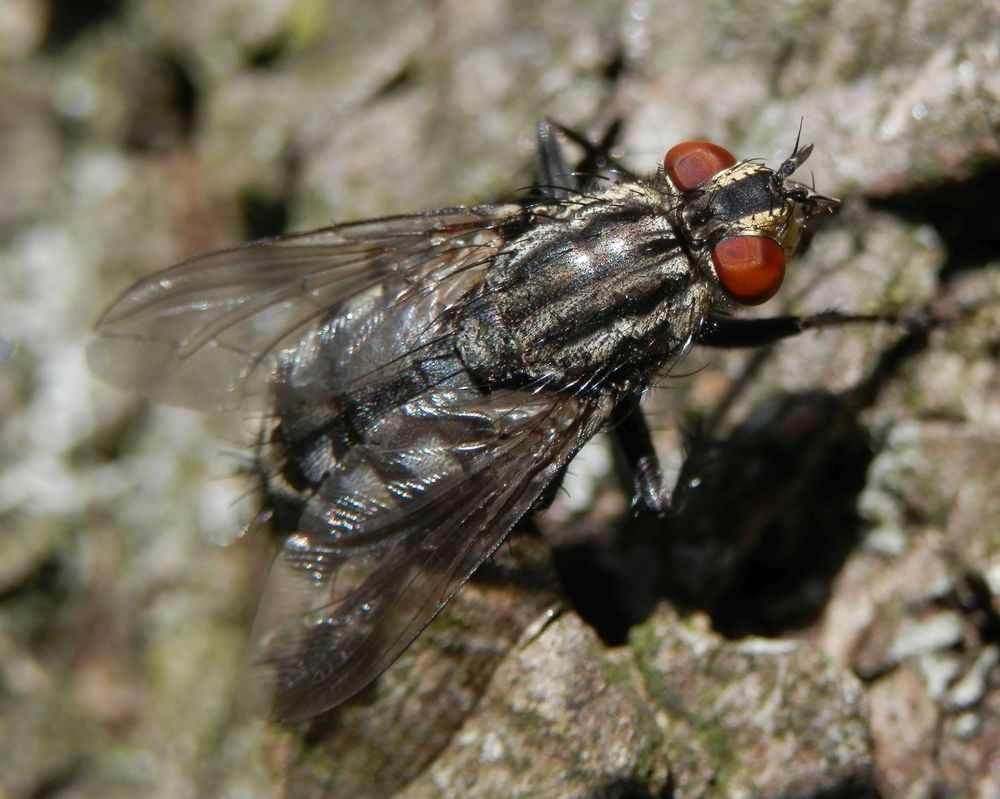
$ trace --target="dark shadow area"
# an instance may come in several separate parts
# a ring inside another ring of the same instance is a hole
[[[978,634],[979,644],[983,646],[1000,643],[1000,615],[994,605],[994,598],[992,590],[983,575],[979,573],[967,573],[953,591],[947,594],[939,600],[941,606],[958,612],[969,620]]]
[[[855,409],[835,395],[817,392],[777,398],[758,407],[746,422],[724,439],[690,433],[687,457],[673,495],[674,511],[663,520],[647,513],[627,519],[612,541],[577,545],[556,552],[555,560],[565,593],[575,609],[609,645],[623,645],[632,626],[647,617],[662,595],[681,606],[709,611],[718,630],[731,638],[751,634],[776,635],[814,620],[829,597],[832,581],[859,538],[863,527],[855,508],[873,452],[866,432],[857,421]]]
[[[810,799],[881,799],[881,794],[871,782],[854,779],[848,779],[839,785],[811,794],[805,795]]]
[[[856,503],[878,446],[859,419],[908,358],[926,349],[929,329],[915,326],[886,351],[867,379],[851,390],[838,395],[819,391],[778,397],[763,403],[724,440],[690,437],[689,453],[675,489],[676,514],[663,526],[663,589],[675,602],[709,611],[718,630],[727,636],[776,635],[814,623],[829,600],[834,580],[865,530]]]
[[[997,258],[1000,253],[1000,204],[996,199],[998,182],[1000,178],[1000,162],[985,163],[978,171],[965,180],[931,184],[903,193],[872,199],[873,208],[889,211],[915,222],[929,224],[935,228],[944,241],[948,252],[948,258],[942,273],[942,280],[946,281],[954,274],[979,267]]]
[[[628,60],[628,54],[624,46],[620,44],[610,52],[608,57],[605,62],[601,65],[600,73],[604,80],[612,84],[621,80],[628,72],[630,68],[630,64]]]
[[[873,453],[867,433],[857,420],[856,408],[836,395],[814,392],[780,397],[759,406],[746,422],[724,440],[692,438],[675,494],[676,512],[662,527],[663,589],[675,602],[709,611],[718,630],[727,636],[772,635],[813,622],[829,598],[833,579],[860,538],[863,524],[855,509]]]
[[[48,0],[48,20],[42,42],[43,49],[52,52],[65,48],[84,32],[116,16],[124,6],[122,0],[88,0],[84,3],[77,0]]]
[[[375,91],[369,100],[371,102],[401,93],[418,85],[420,79],[418,65],[408,62],[403,64],[401,68],[387,78]]]
[[[0,603],[10,603],[30,600],[34,598],[39,598],[52,605],[53,609],[67,597],[63,564],[58,557],[53,555],[38,562],[33,569],[24,573],[18,580],[10,582],[0,589]]]
[[[76,466],[82,468],[115,461],[132,453],[142,435],[147,433],[149,419],[149,402],[141,401],[131,405],[128,411],[106,423],[95,426],[93,433],[74,447],[69,454],[70,462]]]
[[[85,795],[87,787],[86,782],[89,772],[87,765],[82,759],[56,766],[45,773],[41,781],[21,791],[15,790],[12,796],[20,796],[26,799],[59,799],[63,797],[78,795]]]
[[[647,784],[635,777],[625,776],[612,778],[586,795],[586,799],[669,799],[674,793],[670,786],[659,792],[653,792]]]
[[[248,48],[244,55],[245,64],[255,69],[266,70],[275,66],[286,57],[288,50],[288,40],[283,34],[265,39]]]
[[[627,518],[613,537],[561,547],[553,551],[553,561],[565,598],[577,613],[591,626],[607,646],[618,646],[625,644],[631,628],[648,618],[660,597],[661,570],[656,547],[663,521],[647,516]]]
[[[291,210],[292,198],[297,195],[301,161],[293,145],[281,155],[281,173],[276,186],[249,186],[240,191],[239,204],[244,234],[247,239],[253,240],[281,235],[287,231]]]
[[[886,351],[869,378],[850,391],[838,395],[820,391],[779,396],[760,404],[741,425],[722,438],[693,429],[687,436],[687,456],[673,494],[673,511],[664,519],[647,512],[624,519],[617,535],[605,542],[589,542],[559,550],[553,557],[568,601],[610,646],[624,643],[631,627],[645,619],[662,596],[683,607],[709,611],[718,630],[726,636],[777,635],[815,622],[829,598],[833,582],[865,530],[856,505],[877,446],[858,418],[908,358],[926,348],[929,330],[917,326]]]
[[[128,114],[125,119],[122,134],[125,149],[142,152],[162,152],[171,150],[189,140],[197,127],[200,101],[200,93],[188,64],[180,54],[168,50],[145,57],[136,64],[126,78],[126,91],[128,98]]]
[[[239,205],[244,230],[249,240],[276,236],[286,231],[289,218],[289,199],[287,193],[283,192],[275,194],[256,188],[250,188],[242,192],[239,199]]]

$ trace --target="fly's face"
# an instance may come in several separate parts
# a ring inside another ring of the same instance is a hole
[[[742,304],[753,305],[763,303],[776,293],[783,279],[786,260],[796,249],[809,213],[834,208],[839,201],[815,193],[808,186],[786,179],[810,156],[811,145],[799,148],[775,171],[755,161],[737,161],[733,155],[718,145],[703,141],[690,141],[671,147],[664,159],[664,169],[673,187],[680,192],[682,200],[681,227],[692,256],[710,260],[722,288],[730,298]]]

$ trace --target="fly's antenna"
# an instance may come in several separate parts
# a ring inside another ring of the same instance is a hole
[[[808,158],[813,150],[813,146],[811,143],[800,147],[804,118],[800,116],[800,122],[793,151],[789,157],[783,162],[776,172],[777,176],[783,180],[787,178],[797,170]]]

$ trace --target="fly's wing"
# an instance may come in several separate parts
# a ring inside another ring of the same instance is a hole
[[[500,392],[485,396],[471,389],[433,392],[403,406],[380,425],[379,442],[355,445],[306,506],[300,530],[290,536],[270,573],[255,631],[255,657],[274,688],[272,714],[275,719],[293,721],[311,717],[350,698],[380,674],[404,650],[502,540],[584,442],[600,428],[610,412],[610,403],[555,393]]]
[[[294,346],[319,322],[335,314],[340,304],[391,278],[414,290],[487,263],[502,232],[522,211],[519,206],[486,206],[448,210],[341,225],[308,233],[254,242],[231,249],[201,255],[137,282],[113,303],[97,324],[96,336],[87,349],[91,368],[108,382],[169,404],[212,410],[258,405],[266,401],[265,383],[272,378],[282,350]]]

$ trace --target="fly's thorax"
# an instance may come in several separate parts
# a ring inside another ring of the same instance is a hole
[[[707,309],[715,302],[718,289],[701,264],[691,260],[679,233],[676,213],[665,210],[663,186],[656,182],[623,181],[593,190],[561,205],[535,209],[535,223],[506,245],[490,268],[476,299],[463,313],[457,345],[467,366],[489,383],[529,383],[575,386],[585,383],[631,387],[645,382],[663,363],[680,354],[694,336]]]

